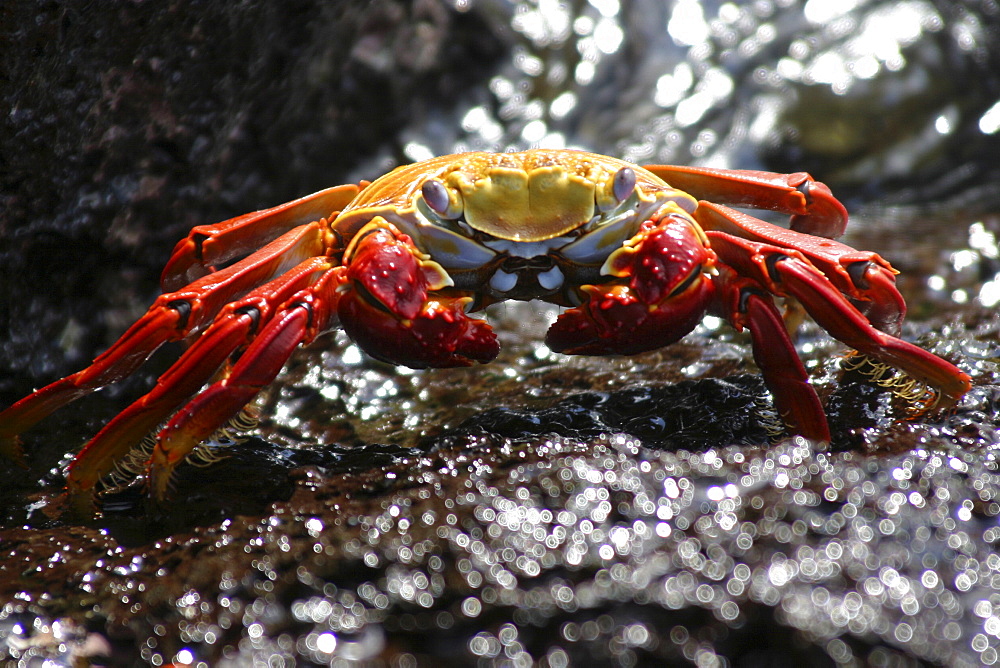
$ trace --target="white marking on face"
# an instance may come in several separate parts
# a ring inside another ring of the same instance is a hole
[[[516,286],[518,278],[517,274],[506,272],[498,269],[493,275],[490,280],[490,287],[495,291],[499,293],[505,293],[510,291]]]
[[[537,275],[537,279],[540,286],[546,290],[556,290],[563,286],[564,276],[559,267],[555,266],[550,269]]]

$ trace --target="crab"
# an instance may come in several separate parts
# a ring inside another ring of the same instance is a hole
[[[276,376],[296,348],[339,326],[372,358],[415,368],[463,366],[491,361],[500,351],[497,339],[486,320],[469,315],[501,300],[541,300],[565,307],[546,334],[545,344],[556,353],[626,356],[659,348],[686,336],[709,312],[750,333],[754,358],[788,432],[819,441],[831,439],[825,413],[795,348],[777,301],[800,306],[825,330],[870,363],[870,375],[884,377],[890,367],[906,374],[902,389],[929,406],[951,407],[970,387],[970,377],[945,360],[899,338],[906,305],[895,286],[895,270],[881,256],[833,241],[846,229],[847,212],[826,186],[804,173],[787,174],[674,166],[641,166],[584,151],[535,149],[516,153],[469,153],[439,157],[397,168],[373,182],[336,186],[270,209],[195,228],[177,244],[161,278],[163,293],[141,318],[87,368],[40,389],[0,413],[0,450],[19,453],[18,435],[61,406],[134,372],[162,343],[183,339],[189,346],[148,392],[111,420],[70,463],[65,480],[70,495],[91,494],[140,441],[156,435],[145,469],[150,496],[161,499],[168,493],[171,473],[199,444],[225,426]],[[775,226],[731,207],[773,210],[790,216],[789,227]]]

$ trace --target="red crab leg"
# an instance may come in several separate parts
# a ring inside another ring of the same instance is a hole
[[[364,182],[358,185],[351,184],[332,187],[272,208],[246,214],[216,224],[195,226],[185,238],[177,243],[161,275],[161,286],[164,292],[176,290],[211,272],[211,267],[241,255],[253,252],[292,228],[322,219],[330,219],[349,204],[368,183]]]
[[[251,256],[224,269],[196,281],[182,290],[160,296],[143,316],[87,368],[50,384],[12,405],[0,414],[0,452],[18,453],[17,435],[60,407],[110,383],[123,379],[132,373],[163,343],[182,339],[203,327],[229,301],[294,266],[307,257],[322,254],[326,245],[327,233],[321,224],[315,223],[292,230]]]
[[[700,202],[695,216],[703,229],[719,231],[753,241],[761,242],[799,251],[831,281],[841,292],[856,300],[855,304],[876,328],[898,337],[906,309],[905,303],[895,284],[895,276],[898,272],[885,260],[875,253],[868,251],[860,251],[837,241],[805,234],[770,224],[742,212],[710,202]]]
[[[645,168],[674,187],[687,192],[697,198],[735,206],[772,210],[791,215],[791,229],[804,233],[830,238],[840,237],[846,228],[848,217],[847,211],[825,184],[813,180],[808,173],[781,174],[761,171],[750,171],[663,165],[650,165]]]
[[[860,352],[888,363],[915,379],[940,391],[943,407],[951,406],[972,387],[969,376],[948,362],[925,350],[874,328],[860,311],[817,269],[810,264],[803,255],[793,250],[738,238],[722,232],[711,231],[706,233],[721,260],[742,275],[750,277],[765,285],[770,292],[782,296],[791,296],[798,300],[815,321],[835,338]]]
[[[738,275],[726,266],[720,266],[718,274],[713,280],[717,287],[716,310],[740,332],[746,327],[750,331],[754,358],[773,397],[774,405],[791,432],[818,441],[830,442],[830,433],[824,410],[816,392],[808,380],[808,375],[785,328],[782,317],[771,297],[758,282]]]
[[[311,342],[317,335],[337,325],[336,305],[340,297],[336,289],[345,282],[343,267],[337,267],[321,276],[316,284],[296,294],[278,309],[273,318],[264,325],[225,378],[212,384],[184,406],[160,432],[150,461],[149,474],[150,491],[155,498],[163,499],[168,491],[171,472],[191,451],[198,444],[219,429],[251,400],[266,385],[272,382],[298,345]]]
[[[226,306],[207,329],[159,379],[153,389],[116,416],[89,442],[69,467],[67,485],[71,492],[90,490],[103,477],[138,443],[207,382],[225,362],[232,353],[248,343],[256,331],[272,318],[277,307],[314,282],[330,268],[329,259],[322,257],[308,259],[294,269]]]

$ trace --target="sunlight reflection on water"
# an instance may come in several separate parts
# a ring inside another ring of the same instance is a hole
[[[516,3],[456,2],[458,9],[482,8],[496,16],[509,13],[513,59],[495,75],[490,85],[491,97],[473,96],[460,111],[462,132],[457,136],[407,137],[406,156],[412,159],[452,150],[518,150],[534,147],[584,148],[616,155],[635,162],[682,162],[724,167],[758,167],[760,147],[772,146],[799,131],[789,119],[814,91],[858,100],[917,97],[934,87],[927,64],[913,62],[914,48],[933,34],[952,41],[958,51],[971,53],[986,46],[983,22],[972,11],[944,17],[932,3],[922,0],[889,3],[867,0],[833,3],[822,0],[764,0],[747,4],[706,0],[680,0],[670,3],[636,0],[625,8],[616,0],[591,0],[578,6],[556,0],[536,0]],[[900,173],[938,146],[960,124],[959,109],[945,100],[933,100],[939,108],[929,115],[930,135],[901,146],[894,163]],[[844,135],[837,116],[851,111],[829,109],[830,124],[822,131],[831,136],[814,142],[834,150],[866,139]],[[996,133],[1000,115],[995,106],[975,119],[982,134]]]

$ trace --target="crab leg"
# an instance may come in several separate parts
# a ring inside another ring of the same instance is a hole
[[[315,337],[337,325],[337,303],[340,298],[337,289],[345,280],[343,267],[337,267],[322,274],[314,285],[298,292],[277,309],[273,317],[260,330],[226,377],[212,384],[184,406],[160,432],[149,465],[149,482],[152,495],[161,500],[167,493],[172,471],[191,451],[195,446],[220,428],[250,401],[266,385],[272,382],[298,345],[311,342]]]
[[[770,296],[758,282],[738,275],[728,267],[722,266],[713,281],[717,287],[715,308],[739,332],[745,328],[750,331],[754,358],[773,397],[774,405],[791,432],[818,441],[830,441],[830,432],[822,405],[788,334],[781,315]]]
[[[752,216],[725,206],[701,201],[695,215],[703,229],[723,232],[752,241],[761,242],[799,251],[815,266],[843,293],[849,296],[875,327],[893,336],[898,336],[906,310],[905,302],[895,285],[895,276],[898,272],[885,260],[875,253],[868,251],[860,251],[837,241],[820,238],[769,224]]]
[[[272,318],[277,307],[313,283],[330,268],[330,261],[322,256],[304,261],[297,267],[236,301],[227,304],[211,325],[159,379],[153,389],[116,416],[87,444],[69,468],[67,485],[71,492],[90,490],[103,477],[112,470],[117,462],[210,379],[233,352],[246,345],[257,330]]]
[[[163,343],[182,339],[199,330],[228,302],[293,267],[307,257],[323,254],[328,234],[321,223],[315,223],[292,230],[251,256],[224,269],[204,277],[181,290],[161,295],[141,318],[87,368],[50,384],[12,405],[0,414],[0,452],[18,453],[17,436],[60,407],[110,383],[118,381],[132,373]]]
[[[185,285],[211,272],[213,266],[254,251],[292,228],[323,219],[331,220],[335,213],[345,208],[368,183],[363,181],[360,185],[350,184],[332,187],[275,207],[242,215],[216,224],[195,226],[187,236],[176,244],[161,276],[161,286],[164,291],[178,290]]]
[[[808,173],[781,174],[761,171],[750,171],[664,165],[650,165],[644,167],[673,187],[687,192],[701,200],[710,200],[724,204],[776,211],[791,215],[791,228],[799,232],[830,238],[842,236],[849,218],[846,209],[832,194],[826,185],[813,179]]]
[[[790,296],[798,300],[814,320],[835,338],[861,352],[896,367],[918,381],[939,390],[944,408],[953,405],[971,386],[970,378],[953,365],[923,349],[876,329],[824,275],[796,251],[768,244],[746,240],[718,231],[706,232],[721,260],[742,275],[751,277],[767,287],[769,291],[780,296]]]

